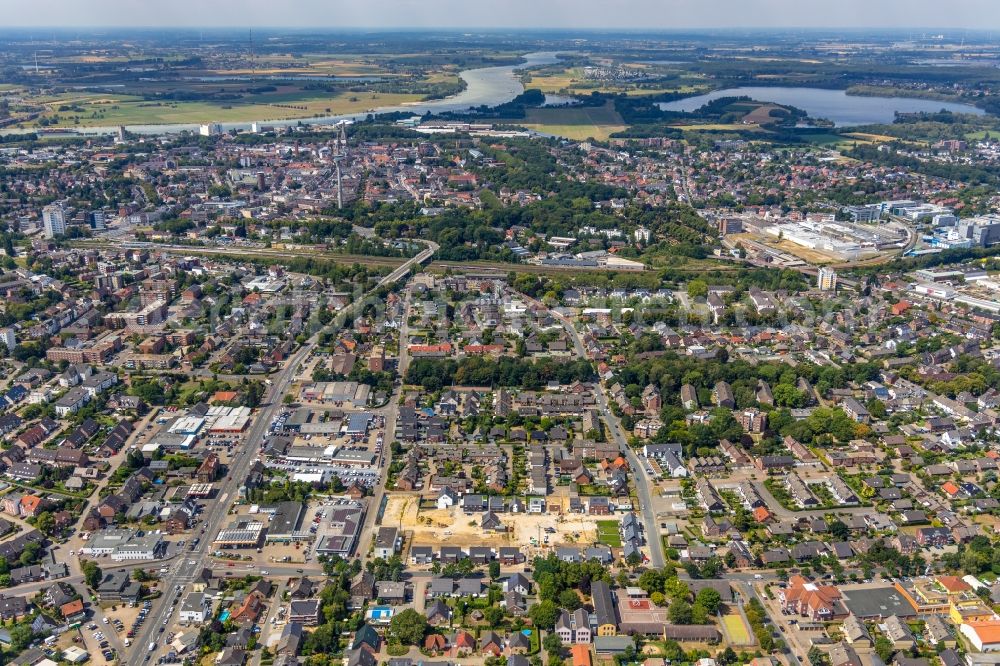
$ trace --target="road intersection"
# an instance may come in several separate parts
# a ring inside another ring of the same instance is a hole
[[[198,539],[198,543],[190,546],[188,552],[180,554],[162,577],[165,583],[163,596],[154,606],[140,632],[136,635],[132,652],[127,661],[131,666],[139,666],[150,661],[162,645],[160,641],[171,616],[180,602],[186,585],[194,580],[210,561],[212,541],[230,515],[229,509],[236,497],[239,487],[257,456],[270,424],[282,408],[282,397],[298,373],[300,367],[317,346],[322,332],[317,332],[288,360],[283,369],[270,377],[270,385],[265,392],[261,408],[229,464],[227,475],[217,490],[217,499],[208,503],[204,511],[200,533],[191,537]],[[410,273],[411,267],[421,264],[432,256],[438,247],[432,243],[427,243],[427,248],[383,278],[372,288],[350,305],[346,313],[353,316],[363,307],[379,288],[391,285]],[[373,521],[377,503],[370,506],[368,521]],[[387,461],[382,472],[389,466]],[[391,426],[387,417],[386,425]]]

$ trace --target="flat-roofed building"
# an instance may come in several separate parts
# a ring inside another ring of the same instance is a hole
[[[218,548],[256,548],[261,545],[265,529],[264,524],[260,521],[245,519],[240,519],[233,522],[227,527],[219,531],[214,543]]]
[[[268,542],[289,542],[309,537],[308,532],[304,534],[300,532],[300,527],[305,510],[305,506],[301,502],[291,501],[279,503],[274,507],[268,527],[266,538]]]

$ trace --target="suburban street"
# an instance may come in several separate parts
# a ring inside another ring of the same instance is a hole
[[[217,500],[207,504],[203,518],[200,541],[191,552],[181,554],[162,578],[168,582],[162,598],[155,604],[144,625],[137,634],[129,663],[135,665],[148,661],[154,651],[147,650],[148,644],[158,640],[160,629],[167,623],[183,593],[170,588],[169,582],[182,587],[193,580],[204,566],[211,553],[212,540],[228,517],[230,505],[239,486],[256,457],[258,447],[271,421],[281,408],[280,398],[295,375],[300,364],[316,346],[319,337],[317,333],[294,354],[283,369],[271,377],[272,384],[265,393],[263,401],[264,407],[257,413],[238,451],[234,453],[225,479],[217,492]]]
[[[162,577],[167,583],[163,597],[155,604],[144,625],[137,634],[128,663],[137,666],[151,660],[161,647],[160,631],[169,621],[184,592],[183,587],[195,578],[210,560],[213,539],[228,519],[230,506],[234,500],[239,487],[257,456],[259,444],[263,439],[271,422],[282,408],[282,397],[297,374],[300,366],[316,347],[321,332],[317,332],[288,360],[283,369],[270,377],[271,384],[265,392],[261,408],[256,414],[238,449],[234,452],[225,478],[217,491],[216,500],[208,503],[203,516],[199,543],[189,552],[180,554]],[[362,297],[350,305],[347,312],[353,315],[377,288],[392,284],[408,274],[412,266],[417,265],[431,257],[438,246],[430,242],[429,247],[382,279]],[[373,522],[377,504],[372,504],[365,523]],[[157,643],[155,650],[148,650],[149,643]],[[169,586],[180,586],[179,591]]]
[[[651,564],[655,567],[663,567],[666,561],[659,529],[657,524],[651,491],[651,481],[646,473],[644,465],[629,445],[619,420],[610,410],[603,384],[598,381],[596,395],[599,411],[615,443],[628,460],[640,504],[636,512],[643,524],[646,542],[650,555]],[[586,350],[579,334],[568,319],[555,311],[550,311],[558,319],[573,341],[575,350],[579,358],[587,358]]]

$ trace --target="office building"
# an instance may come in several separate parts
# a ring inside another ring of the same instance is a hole
[[[90,215],[90,225],[92,229],[100,231],[106,229],[106,217],[104,211],[93,211]]]
[[[986,247],[1000,243],[1000,216],[990,215],[985,215],[978,217],[960,221],[957,228],[957,237],[965,239],[971,239],[973,246]]]

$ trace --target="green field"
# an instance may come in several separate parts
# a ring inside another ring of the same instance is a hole
[[[595,91],[607,94],[624,94],[630,96],[657,95],[667,93],[700,94],[710,89],[703,84],[701,75],[687,72],[679,73],[658,84],[640,86],[637,82],[617,82],[588,79],[583,67],[571,67],[559,70],[553,67],[543,72],[535,72],[524,77],[525,88],[537,89],[549,93],[577,95],[588,95]],[[641,63],[631,63],[629,66],[640,69],[649,67]]]
[[[618,548],[622,546],[619,530],[620,522],[615,520],[603,520],[597,521],[598,541],[612,548]]]
[[[247,96],[238,100],[216,101],[146,101],[139,97],[119,95],[69,94],[37,100],[48,108],[43,117],[59,116],[58,127],[73,127],[154,124],[182,124],[191,123],[267,121],[364,112],[378,107],[397,105],[419,101],[420,95],[406,94],[341,92],[332,95],[303,91],[284,91]],[[59,111],[60,106],[74,105],[83,110]]]
[[[612,133],[624,130],[627,126],[615,109],[611,101],[603,106],[596,107],[538,108],[528,110],[523,125],[540,132],[575,140],[582,140],[590,138],[598,140],[606,140]]]
[[[732,612],[725,615],[721,618],[724,629],[729,641],[733,645],[741,646],[752,644],[751,636],[746,626],[738,612]]]

